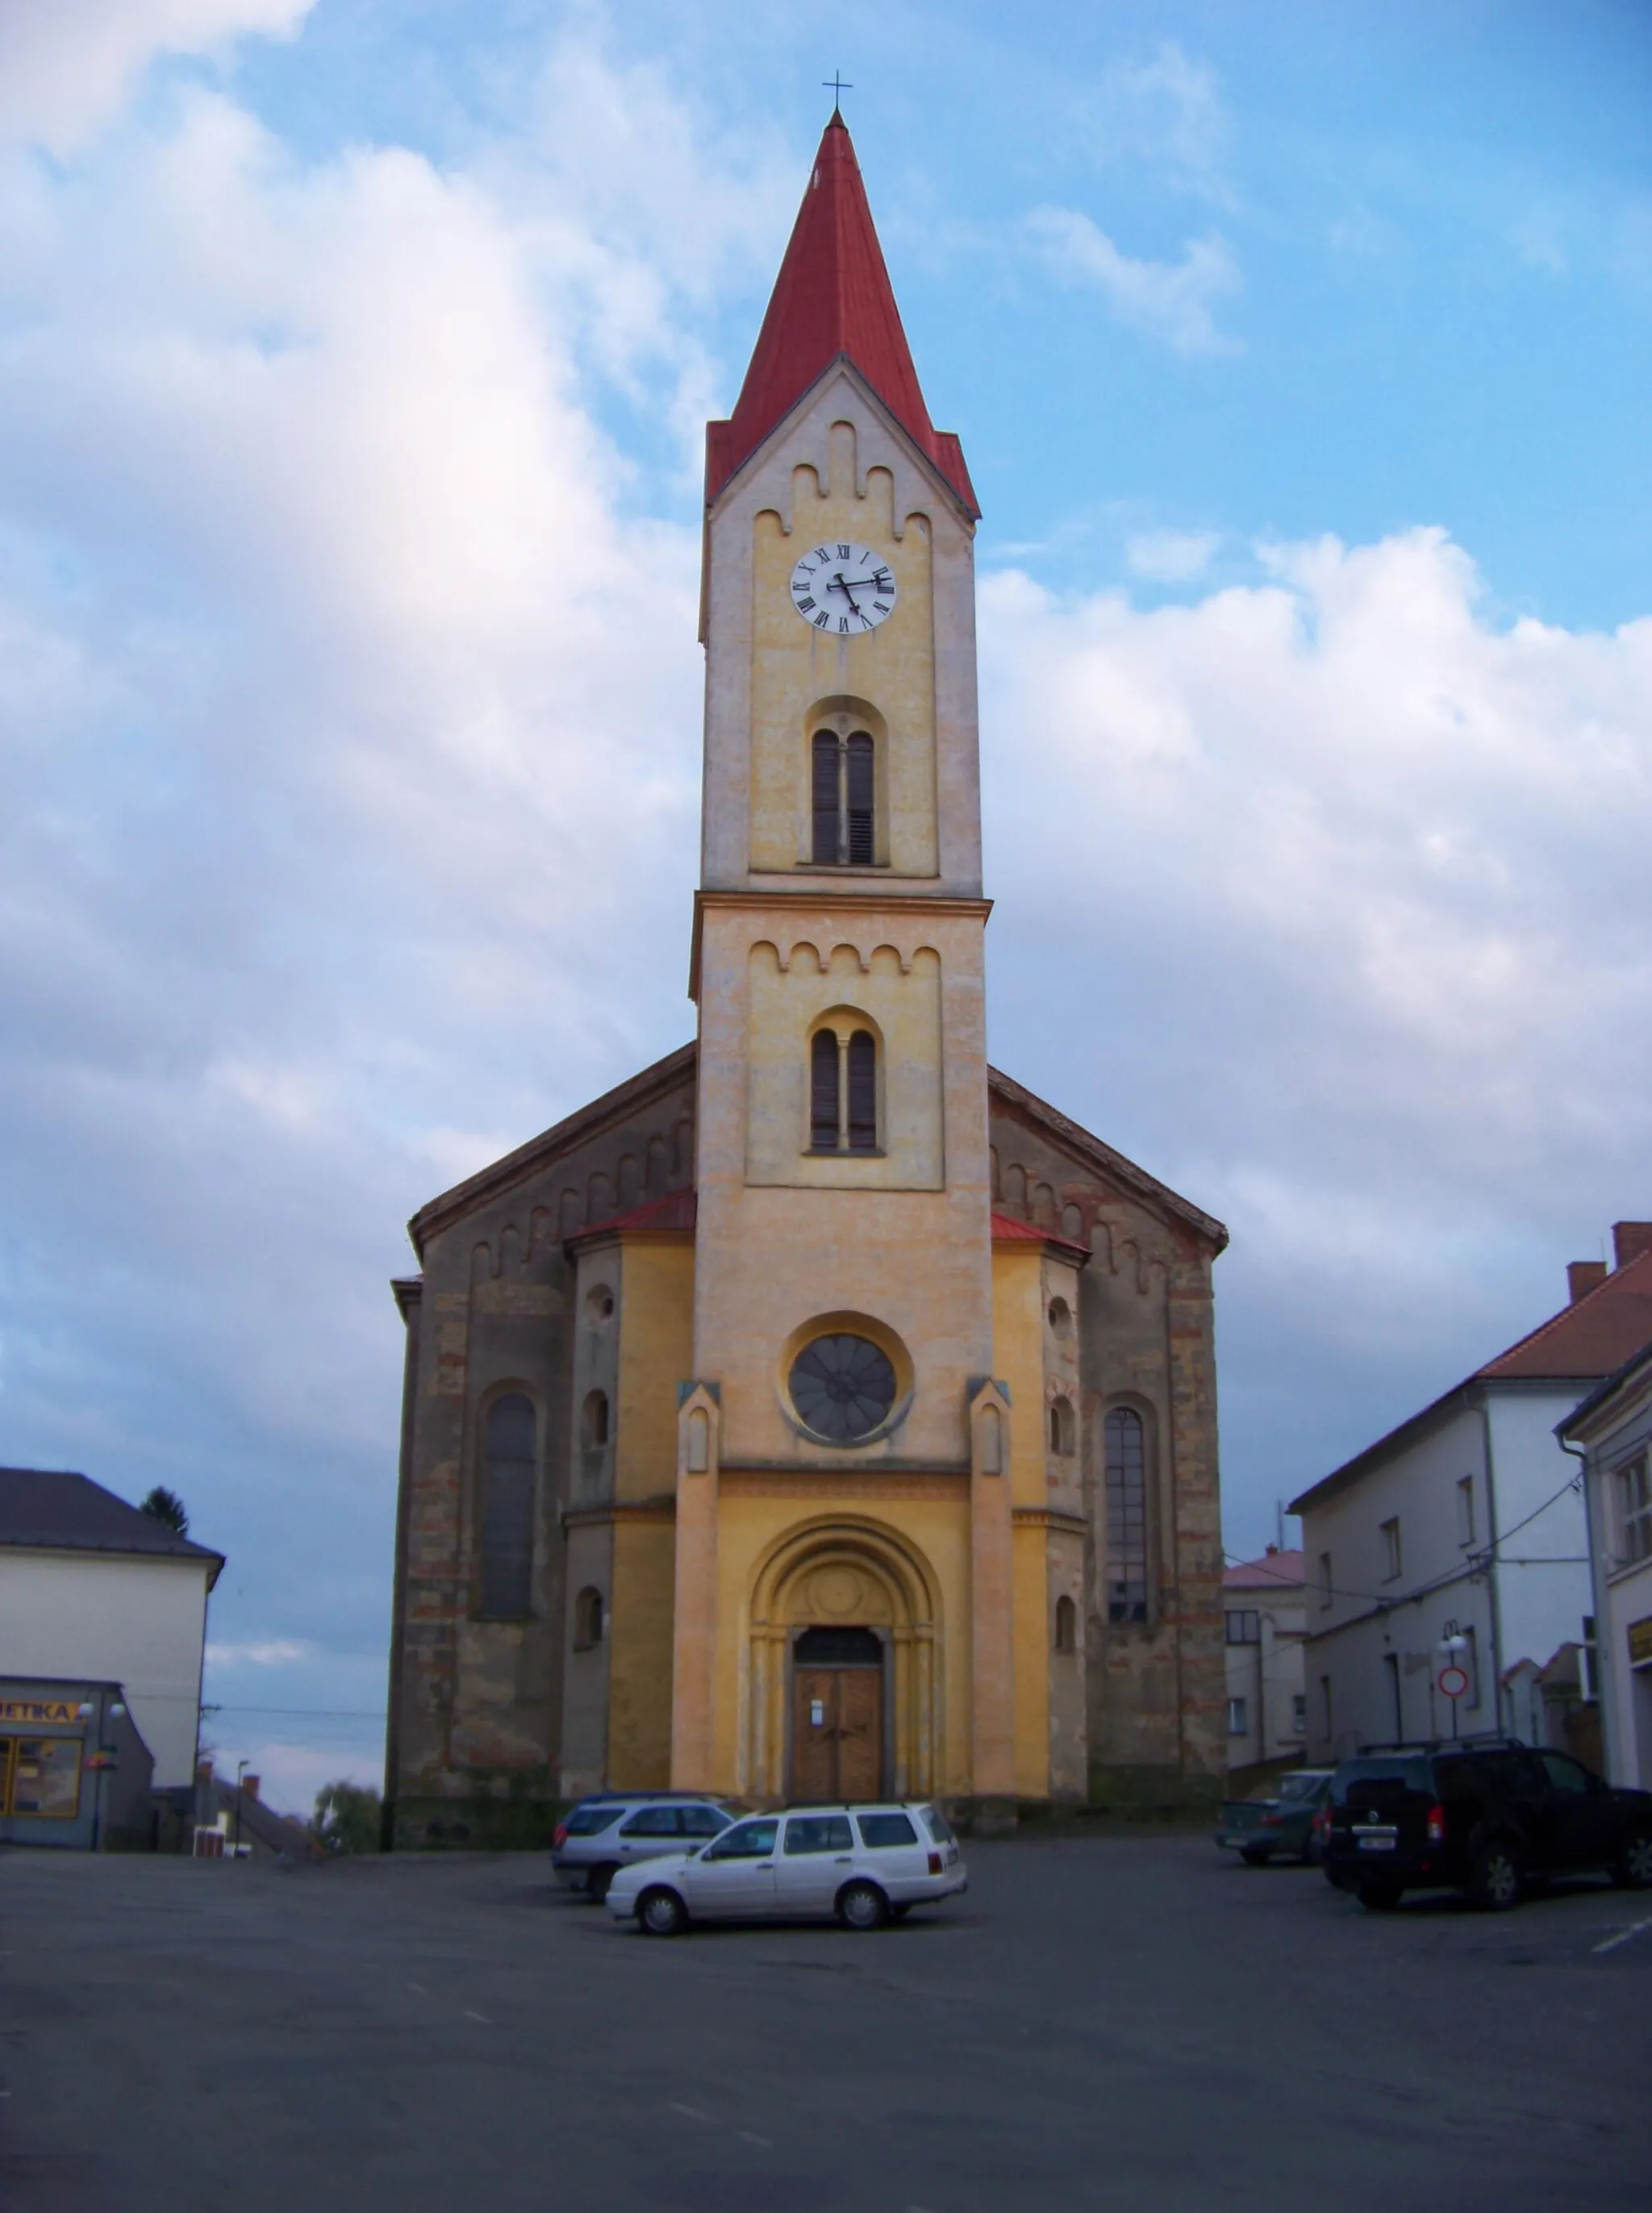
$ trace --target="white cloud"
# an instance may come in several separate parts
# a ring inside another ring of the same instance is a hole
[[[60,156],[73,151],[118,113],[144,68],[159,54],[214,54],[244,36],[288,37],[296,34],[315,0],[8,0],[0,11],[0,142],[35,143]]]
[[[1241,290],[1240,271],[1223,240],[1214,235],[1186,242],[1180,262],[1153,261],[1129,256],[1083,212],[1052,206],[1036,210],[1027,220],[1036,247],[1052,272],[1064,283],[1092,286],[1102,294],[1120,321],[1186,354],[1235,351],[1237,342],[1218,331],[1213,312],[1216,302]]]
[[[1224,203],[1231,198],[1222,174],[1232,132],[1214,71],[1169,40],[1144,61],[1121,60],[1106,71],[1097,84],[1084,86],[1081,97],[1088,136],[1103,157],[1131,159],[1155,164],[1182,188]]]
[[[1212,532],[1185,532],[1162,528],[1131,535],[1126,541],[1125,552],[1128,564],[1135,573],[1154,581],[1174,582],[1188,582],[1204,572],[1221,541],[1218,533]]]
[[[1219,1216],[1236,1234],[1220,1277],[1224,1342],[1252,1404],[1267,1401],[1283,1482],[1323,1472],[1329,1460],[1290,1463],[1292,1423],[1318,1424],[1304,1453],[1325,1453],[1345,1391],[1350,1450],[1379,1393],[1397,1417],[1563,1302],[1562,1262],[1593,1250],[1604,1222],[1651,1213],[1652,1094],[1645,1082],[1645,1042],[1652,1028],[1652,911],[1642,834],[1652,802],[1652,619],[1602,636],[1486,619],[1472,562],[1439,530],[1420,529],[1353,549],[1334,541],[1265,549],[1271,582],[1143,613],[1113,594],[1064,600],[1013,574],[987,582],[982,611],[997,993],[1033,992],[1082,1014],[1029,1046],[1052,1063],[1026,1076]]]
[[[207,1667],[216,1668],[249,1666],[264,1668],[279,1667],[310,1659],[316,1649],[308,1640],[277,1639],[238,1643],[208,1642],[204,1651]]]

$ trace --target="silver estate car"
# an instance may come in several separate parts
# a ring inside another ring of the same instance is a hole
[[[704,1846],[622,1869],[607,1891],[609,1911],[617,1920],[634,1918],[643,1934],[675,1935],[692,1921],[836,1918],[851,1930],[870,1930],[905,1916],[913,1905],[937,1902],[967,1888],[967,1872],[960,1850],[942,1812],[931,1804],[905,1802],[832,1808],[819,1806],[741,1820]]]
[[[612,1878],[625,1868],[665,1855],[673,1855],[717,1836],[732,1824],[735,1814],[714,1797],[689,1793],[613,1793],[596,1794],[580,1801],[557,1827],[552,1840],[552,1865],[567,1887],[582,1889],[598,1903],[606,1898]]]

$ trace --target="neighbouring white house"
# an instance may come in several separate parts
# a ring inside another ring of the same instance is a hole
[[[1600,1758],[1588,1665],[1595,1611],[1580,1470],[1554,1432],[1581,1401],[1652,1337],[1652,1222],[1616,1224],[1613,1263],[1575,1263],[1568,1271],[1570,1302],[1557,1314],[1302,1494],[1289,1509],[1302,1518],[1308,1623],[1304,1655],[1310,1759],[1342,1757],[1367,1744],[1500,1731],[1564,1743],[1584,1759]],[[1460,1698],[1445,1696],[1441,1676],[1451,1666],[1468,1679]]]
[[[1652,1331],[1647,1343],[1560,1424],[1561,1442],[1582,1448],[1594,1588],[1600,1689],[1607,1775],[1616,1784],[1652,1789]]]
[[[224,1562],[223,1556],[188,1539],[79,1473],[3,1467],[0,1471],[0,1676],[119,1685],[153,1762],[152,1786],[156,1791],[193,1785],[208,1598]]]
[[[1307,1614],[1303,1552],[1269,1545],[1262,1558],[1228,1567],[1223,1587],[1228,1764],[1233,1769],[1302,1754],[1307,1730],[1303,1647]]]

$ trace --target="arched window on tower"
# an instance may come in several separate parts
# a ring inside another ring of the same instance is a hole
[[[816,1031],[810,1041],[810,1150],[816,1152],[876,1152],[879,1144],[877,1040],[870,1031],[857,1028],[844,1035],[829,1025]]]
[[[1077,1649],[1076,1623],[1076,1610],[1074,1600],[1069,1596],[1062,1595],[1057,1600],[1054,1619],[1055,1634],[1054,1638],[1055,1649],[1059,1653],[1072,1654]]]
[[[874,738],[862,731],[844,738],[828,729],[816,732],[812,748],[813,861],[816,866],[872,865],[875,861],[875,752]]]
[[[536,1478],[537,1421],[532,1402],[521,1393],[510,1393],[494,1400],[486,1417],[481,1509],[479,1611],[484,1617],[498,1619],[520,1619],[530,1614]]]
[[[1104,1426],[1106,1520],[1106,1588],[1108,1620],[1113,1624],[1143,1624],[1148,1620],[1148,1531],[1145,1436],[1141,1415],[1129,1407],[1115,1407],[1107,1413]]]
[[[840,1117],[839,1044],[835,1032],[826,1027],[815,1032],[811,1043],[811,1149],[816,1151],[834,1151],[838,1149]]]
[[[848,1042],[848,1144],[850,1151],[874,1151],[877,1149],[876,1043],[871,1033],[862,1029],[852,1033]]]

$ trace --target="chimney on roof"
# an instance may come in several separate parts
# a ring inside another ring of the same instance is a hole
[[[1570,1303],[1575,1304],[1606,1280],[1608,1271],[1606,1265],[1600,1261],[1585,1260],[1569,1264],[1567,1272]]]
[[[214,1772],[214,1763],[211,1758],[202,1758],[198,1762],[196,1772],[198,1781],[201,1783],[209,1783],[212,1780]]]
[[[1269,1558],[1277,1554],[1279,1549],[1276,1543],[1269,1542],[1265,1547],[1265,1553]]]
[[[1622,1268],[1652,1248],[1652,1222],[1625,1221],[1612,1225],[1612,1235],[1615,1267]]]
[[[255,1773],[247,1773],[241,1777],[241,1788],[246,1795],[255,1801],[258,1799],[260,1784],[260,1777]]]

